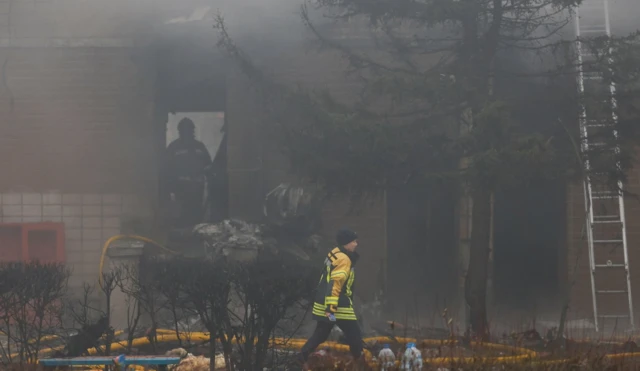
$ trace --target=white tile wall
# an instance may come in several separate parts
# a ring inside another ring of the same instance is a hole
[[[43,194],[43,204],[48,205],[61,205],[62,203],[62,195],[57,193],[46,193],[48,194]]]
[[[9,204],[11,205],[3,205],[2,208],[2,214],[3,216],[12,217],[18,217],[22,216],[22,206],[20,205],[13,205]]]
[[[62,205],[45,205],[47,204],[43,205],[42,210],[43,220],[50,220],[48,219],[55,220],[60,220],[62,217]]]
[[[24,193],[26,194],[22,194],[22,204],[25,205],[38,205],[42,204],[42,198],[43,198],[42,194],[36,193]]]
[[[8,193],[9,194],[4,194],[2,195],[2,199],[3,205],[18,205],[22,204],[22,194]]]
[[[73,268],[73,276],[70,282],[79,283],[85,281],[93,281],[96,277],[100,254],[103,243],[110,237],[120,233],[121,223],[127,217],[143,215],[149,215],[152,210],[148,207],[144,207],[137,195],[125,194],[65,194],[57,192],[37,193],[24,193],[9,192],[0,194],[0,221],[7,223],[50,222],[62,222],[65,226],[65,248],[69,267]]]
[[[41,220],[42,218],[43,209],[42,205],[29,205],[23,204],[22,209],[22,216],[33,217],[39,217]]]

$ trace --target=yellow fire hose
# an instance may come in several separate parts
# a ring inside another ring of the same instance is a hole
[[[472,342],[474,346],[513,353],[515,355],[492,357],[461,357],[455,356],[447,357],[425,358],[423,363],[435,366],[444,366],[454,364],[470,363],[493,364],[509,364],[529,362],[542,366],[547,366],[571,363],[576,359],[539,360],[537,352],[529,349],[501,344]],[[192,341],[210,341],[210,334],[205,332],[183,332],[176,334],[174,330],[166,329],[157,329],[157,343],[177,342],[179,334],[181,339]],[[440,339],[392,338],[384,336],[364,338],[365,343],[396,342],[403,344],[411,342],[425,346],[432,346],[453,345],[458,342],[454,340]],[[271,344],[275,347],[281,349],[292,349],[299,350],[305,343],[307,339],[299,339],[275,338]],[[640,352],[603,355],[604,359],[615,360],[640,358]],[[319,347],[341,352],[348,352],[349,346],[333,342],[325,342]],[[149,346],[150,342],[147,337],[133,338],[132,347]],[[113,342],[110,347],[111,351],[117,351],[127,349],[127,340]],[[40,352],[40,356],[46,356],[56,351],[63,350],[64,345],[52,348],[44,349]],[[97,348],[88,349],[88,355],[95,355],[105,351],[105,346]],[[371,366],[376,366],[369,351],[365,350],[365,358]],[[137,366],[135,370],[144,370],[143,366]],[[12,357],[17,358],[20,354],[14,353]],[[120,335],[124,331],[117,331],[115,335]],[[47,336],[50,341],[55,336]],[[237,343],[234,338],[233,343]]]
[[[501,344],[472,342],[474,346],[492,349],[505,352],[515,353],[515,355],[494,357],[449,357],[425,358],[423,362],[433,365],[443,365],[461,363],[517,363],[536,359],[540,356],[534,351],[529,349]],[[102,285],[102,276],[107,252],[113,242],[125,239],[136,240],[151,244],[171,254],[179,254],[146,237],[135,235],[117,235],[108,239],[103,246],[99,266],[99,281]],[[378,336],[364,339],[365,343],[380,342],[389,342],[396,341],[403,344],[411,342],[427,346],[455,345],[456,340],[450,340],[403,338],[391,338],[384,336]],[[296,339],[276,338],[272,341],[274,346],[284,349],[300,349],[307,339]],[[178,336],[173,330],[165,329],[157,329],[157,341],[161,343],[178,341]],[[199,341],[210,341],[210,333],[200,332],[192,332],[190,333],[180,333],[181,338]],[[320,346],[342,352],[348,351],[348,346],[334,342],[325,342]],[[636,358],[640,357],[640,352],[632,353],[611,354],[603,356],[609,359]],[[141,337],[132,340],[132,348],[151,344],[147,337]],[[127,346],[126,341],[120,341],[111,343],[111,351],[124,350]],[[545,361],[539,360],[535,363],[549,365],[567,363],[573,360],[567,359]],[[39,355],[44,356],[63,349],[62,346],[42,350]],[[105,350],[103,345],[100,349],[92,348],[87,351],[91,356]],[[365,357],[370,365],[374,365],[370,351],[365,351]],[[41,340],[53,340],[55,336],[48,336]],[[135,370],[144,370],[143,366],[136,366]],[[18,357],[17,353],[12,357]],[[116,333],[121,334],[122,330]]]
[[[442,365],[454,363],[471,363],[475,362],[500,363],[514,363],[533,359],[537,357],[536,352],[527,349],[508,346],[508,345],[484,343],[478,345],[512,352],[518,354],[514,356],[488,357],[444,357],[425,359],[425,363],[436,365]],[[276,347],[282,349],[301,349],[307,339],[297,339],[275,338],[272,344]],[[160,343],[173,342],[178,341],[178,336],[173,330],[165,329],[157,329],[157,341]],[[431,339],[419,340],[411,338],[396,338],[395,340],[401,343],[414,342],[426,345],[434,345],[451,344],[451,341]],[[211,334],[204,332],[183,333],[179,335],[181,339],[188,339],[191,341],[209,341]],[[319,346],[340,352],[347,352],[350,348],[346,345],[333,342],[325,342]],[[132,347],[138,347],[151,344],[147,337],[141,337],[132,340]],[[111,343],[110,351],[117,351],[126,349],[127,345],[125,340]],[[367,343],[392,341],[392,339],[382,336],[363,339]],[[42,357],[58,350],[65,348],[61,346],[56,348],[45,349],[39,353]],[[101,345],[100,349],[92,348],[88,350],[88,355],[94,355],[105,351],[105,347]],[[365,350],[365,358],[367,362],[373,365],[372,354],[367,350]],[[13,354],[15,358],[19,354]],[[120,330],[118,334],[123,333]]]
[[[103,272],[106,254],[112,243],[119,240],[128,239],[135,240],[148,243],[153,245],[169,253],[174,255],[178,255],[178,253],[174,251],[169,249],[153,240],[142,236],[134,235],[118,235],[111,237],[104,243],[101,254],[99,265],[99,272],[98,280],[102,286]]]

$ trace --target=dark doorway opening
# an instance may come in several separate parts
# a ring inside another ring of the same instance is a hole
[[[202,189],[202,209],[197,220],[201,223],[208,222],[218,222],[228,217],[227,142],[226,118],[225,114],[226,92],[224,68],[218,57],[210,50],[187,43],[181,44],[177,43],[158,50],[155,109],[158,132],[158,153],[161,153],[159,188],[161,209],[166,223],[170,227],[185,224],[178,221],[185,215],[185,210],[180,208],[180,203],[176,203],[167,186],[167,176],[164,168],[166,160],[166,149],[169,143],[178,139],[177,125],[184,118],[190,119],[195,126],[195,139],[203,144],[212,160],[207,168]]]

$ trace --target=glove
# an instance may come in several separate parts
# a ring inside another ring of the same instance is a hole
[[[337,311],[337,306],[333,305],[328,305],[325,310],[326,313],[336,313]]]

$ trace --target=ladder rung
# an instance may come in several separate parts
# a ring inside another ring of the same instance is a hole
[[[585,7],[589,8],[602,7],[604,10],[604,5],[603,0],[585,0],[579,5],[579,9],[583,9]]]
[[[616,146],[606,146],[608,147],[600,146],[592,146],[586,150],[584,154],[586,155],[584,156],[593,155],[602,155],[614,153],[612,154],[615,155],[617,150]]]
[[[616,239],[617,240],[594,240],[593,243],[603,244],[614,243],[622,243],[623,241],[624,240],[620,240]]]
[[[605,30],[581,30],[580,32],[581,36],[596,37],[600,36],[604,36],[608,35],[607,31]]]
[[[596,264],[595,267],[598,268],[624,268],[625,266],[625,264]]]
[[[591,223],[594,224],[607,224],[618,223],[622,223],[622,221],[620,220],[595,220]]]
[[[595,220],[596,218],[601,220],[604,219],[610,219],[608,220],[615,219],[620,220],[620,216],[618,215],[594,215],[593,217],[595,222]]]
[[[612,127],[612,125],[602,124],[587,124],[584,126],[588,128],[605,127]]]
[[[591,194],[599,197],[610,196],[618,197],[620,194],[619,192],[613,191],[592,191]]]
[[[582,29],[580,30],[580,34],[601,34],[605,35],[607,34],[607,30],[603,28],[594,28],[592,29]]]
[[[625,294],[629,292],[626,290],[596,290],[596,293],[599,294]]]
[[[583,116],[584,117],[581,117],[582,122],[581,123],[581,128],[601,128],[605,127],[610,129],[611,132],[613,132],[617,129],[614,126],[614,124],[608,123],[608,121],[593,119],[590,120]],[[609,130],[605,131],[601,131],[604,132],[609,132]]]
[[[609,179],[610,175],[609,173],[598,173],[594,172],[590,174],[589,175],[590,179],[596,179],[596,181],[602,179]],[[590,180],[591,184],[592,184],[596,183],[592,180]]]
[[[585,13],[585,11],[591,11],[600,10],[602,14],[604,10],[604,7],[601,5],[603,4],[593,4],[590,6],[589,6],[586,4],[582,4],[579,6],[579,10],[581,14],[581,15]]]
[[[595,0],[591,1],[585,0],[580,4],[578,8],[579,10],[583,10],[585,8],[589,9],[592,8],[600,8],[604,9],[604,4],[600,1]]]
[[[617,149],[617,145],[603,142],[596,142],[594,143],[588,143],[587,145],[592,148],[588,148],[591,150],[608,151],[614,151]]]
[[[585,10],[590,12],[592,13],[596,13],[597,11],[597,15],[603,15],[604,13],[604,4],[600,3],[601,4],[584,4],[584,3],[579,6],[580,13],[581,17],[583,14],[584,16]]]
[[[599,315],[599,317],[608,318],[629,318],[629,315]]]
[[[588,7],[585,10],[581,5],[580,14],[580,19],[581,23],[580,26],[585,23],[585,19],[587,14],[589,16],[590,20],[594,20],[594,18],[601,18],[605,16],[604,8],[601,4],[600,6],[596,6]]]
[[[616,196],[616,197],[620,195],[620,192],[614,191],[591,191],[592,195],[603,196],[611,195]]]
[[[602,32],[606,34],[606,26],[603,26],[599,27],[596,26],[592,27],[581,27],[580,29],[580,33],[591,33]]]

